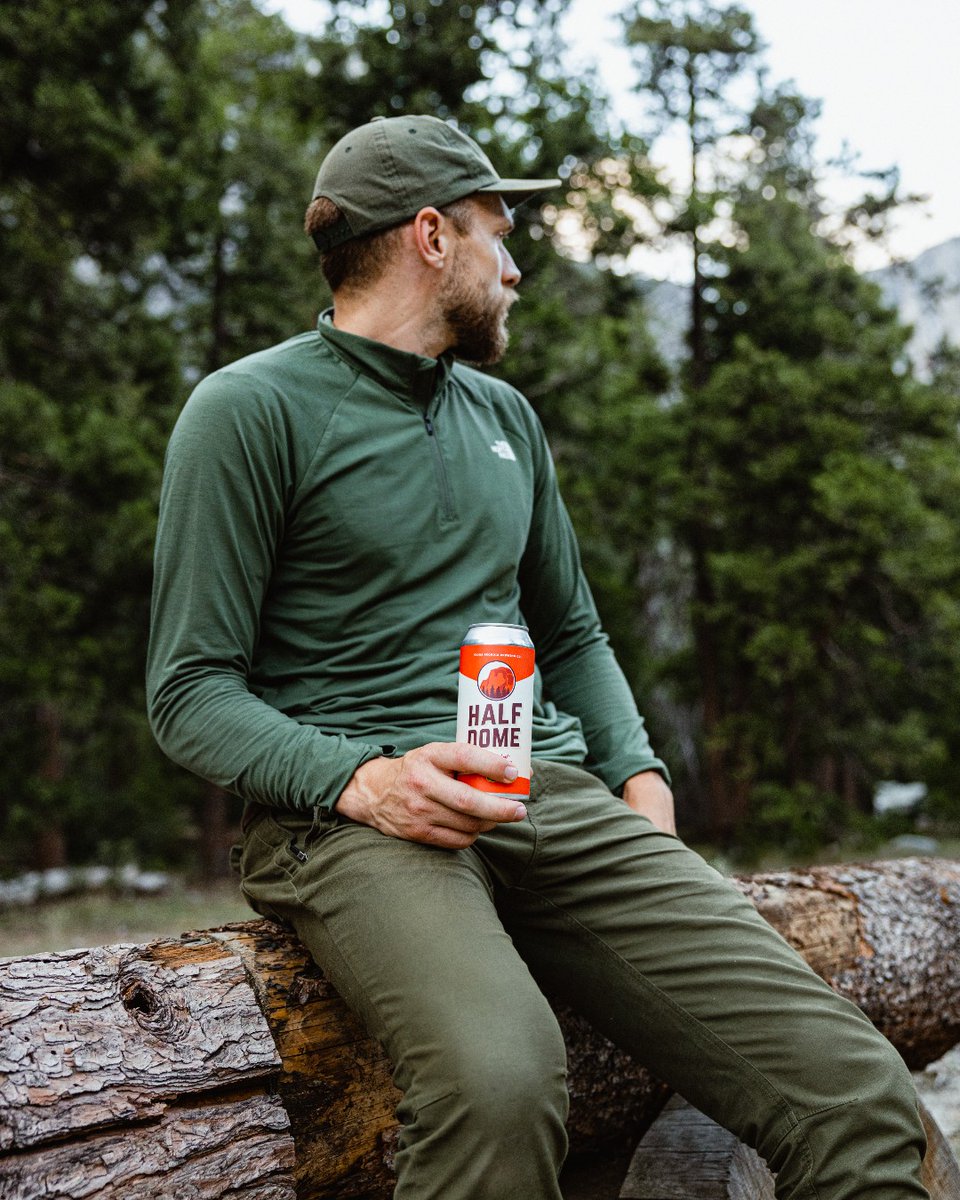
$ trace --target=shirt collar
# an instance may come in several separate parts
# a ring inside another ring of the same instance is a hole
[[[446,380],[455,362],[455,356],[449,351],[435,359],[400,350],[378,341],[338,329],[333,324],[333,308],[321,312],[318,322],[318,331],[322,339],[339,358],[366,376],[372,378],[393,393],[425,409]]]

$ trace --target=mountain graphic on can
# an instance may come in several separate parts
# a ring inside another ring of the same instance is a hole
[[[511,695],[516,685],[516,677],[512,669],[502,662],[493,661],[487,664],[480,672],[477,681],[478,690],[487,698],[493,700],[502,700]]]

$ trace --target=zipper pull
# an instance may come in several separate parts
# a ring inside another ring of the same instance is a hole
[[[289,847],[290,851],[299,862],[304,863],[308,862],[308,857],[297,844],[295,838],[290,841]]]
[[[428,436],[434,436],[434,427],[429,415],[425,412],[423,417],[426,430]]]

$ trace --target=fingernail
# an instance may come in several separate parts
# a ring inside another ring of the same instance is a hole
[[[515,816],[517,820],[522,819],[526,817],[527,813],[526,807],[522,804],[516,804]]]
[[[505,781],[510,782],[514,781],[518,776],[518,769],[512,765],[505,768],[504,773],[504,777]]]

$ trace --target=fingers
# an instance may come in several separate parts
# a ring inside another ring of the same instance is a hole
[[[448,850],[461,850],[466,849],[472,845],[478,835],[474,833],[465,833],[439,826],[432,826],[420,835],[410,839],[429,845]]]
[[[430,760],[441,770],[453,773],[482,775],[492,780],[509,783],[517,778],[517,768],[506,759],[492,751],[461,743],[432,743],[421,749],[428,753]]]
[[[519,800],[484,792],[454,778],[454,772],[476,773],[507,784],[517,777],[516,769],[496,753],[463,744],[434,743],[405,753],[400,759],[377,758],[359,767],[337,802],[338,811],[387,835],[451,849],[461,849],[473,843],[477,836],[501,823],[520,821],[526,817],[526,808]]]
[[[526,807],[518,800],[480,791],[452,778],[450,772],[457,771],[484,774],[489,778],[510,782],[516,775],[516,769],[497,755],[477,748],[455,743],[433,743],[405,755],[405,783],[424,798],[433,801],[448,811],[436,819],[447,828],[482,831],[481,824],[489,828],[498,823],[522,820],[526,815]]]
[[[417,796],[409,796],[405,802],[386,815],[386,822],[378,825],[381,830],[394,836],[445,848],[458,849],[471,845],[479,834],[495,827],[497,822],[481,820],[459,812],[436,801]]]

